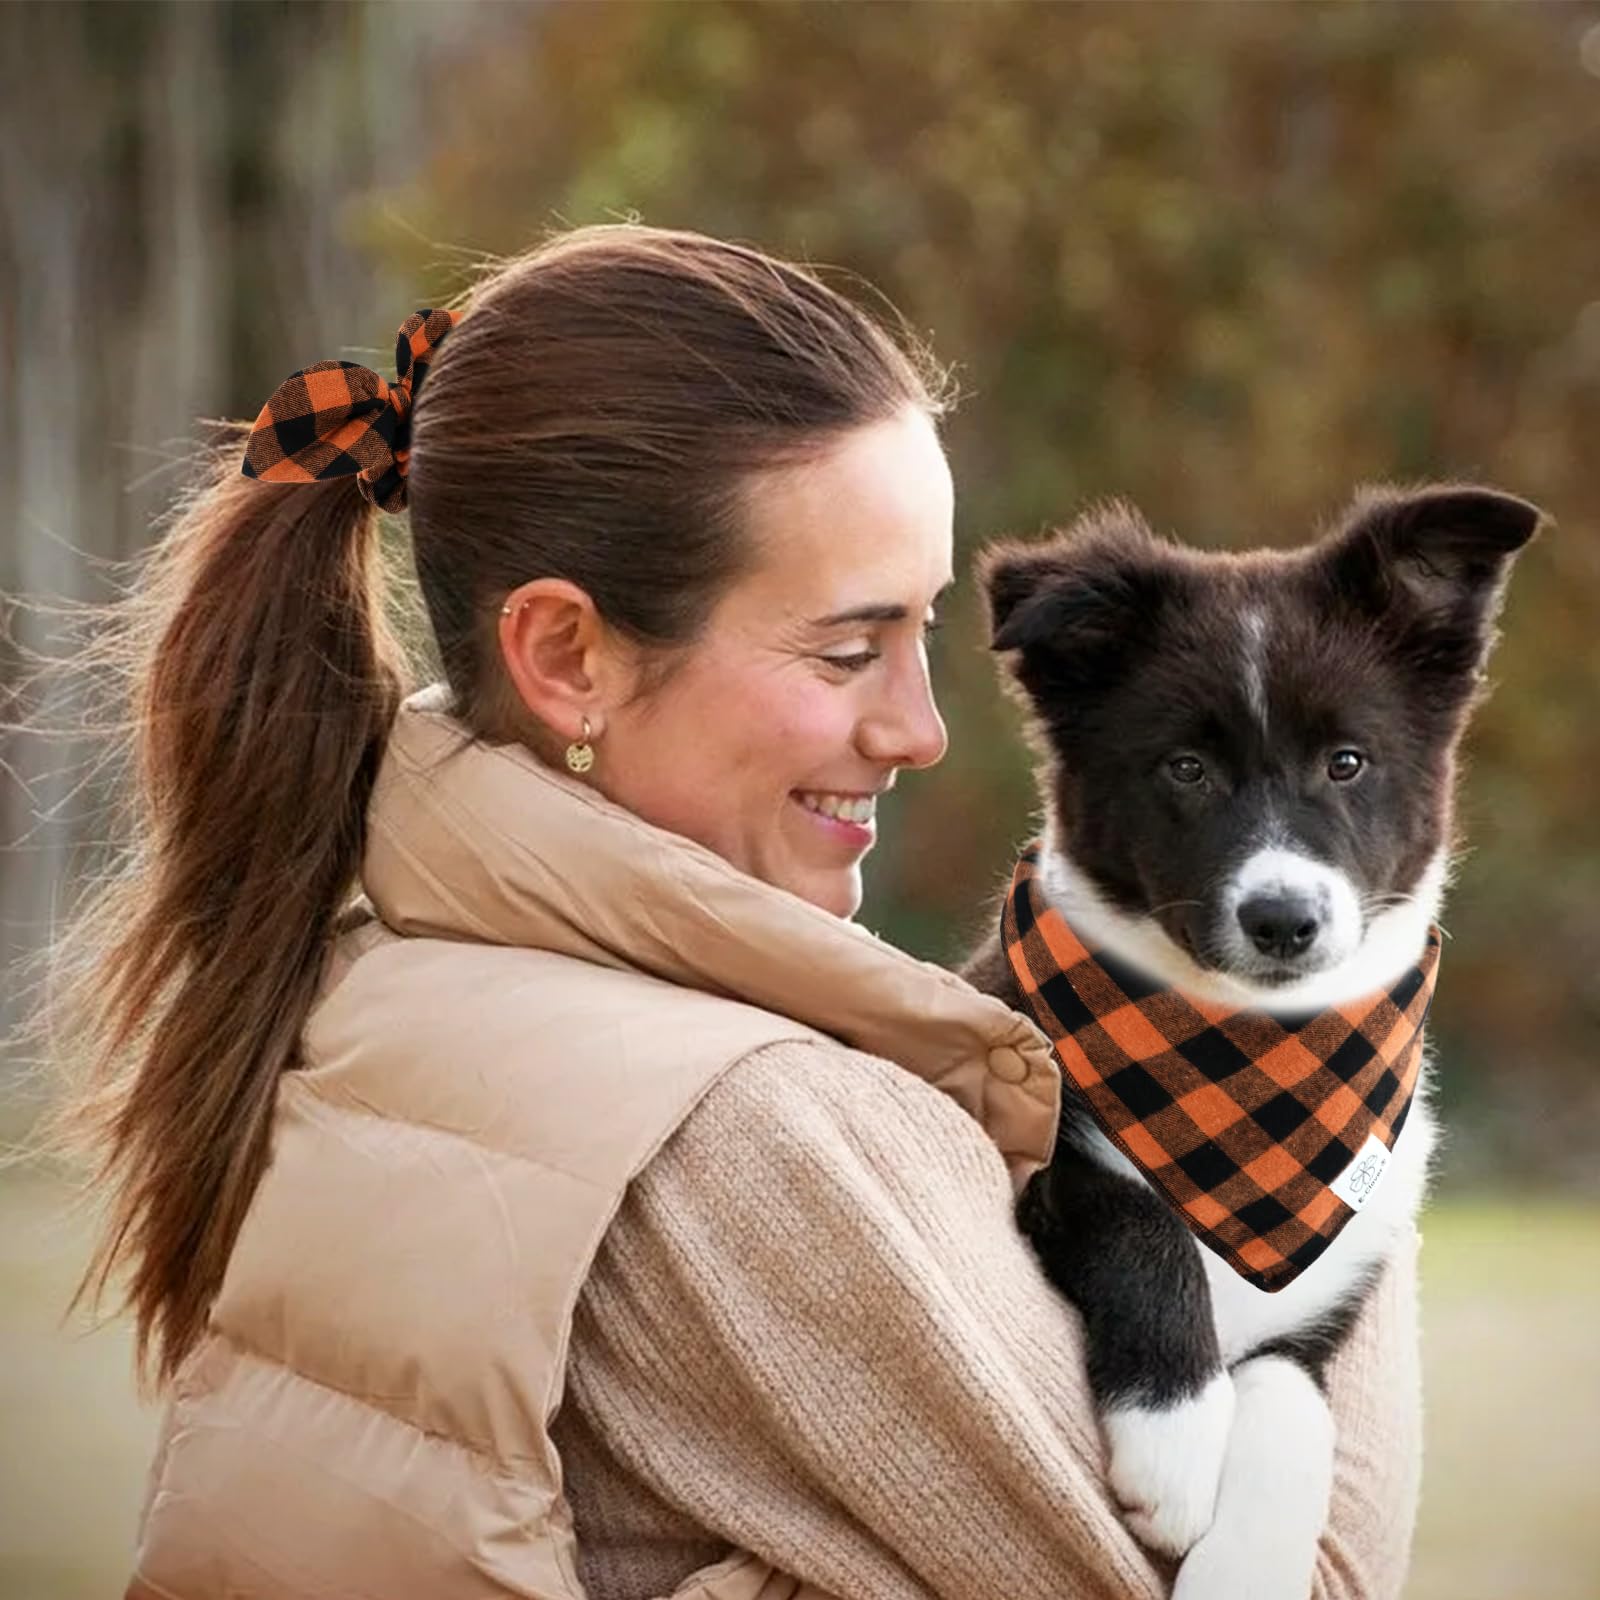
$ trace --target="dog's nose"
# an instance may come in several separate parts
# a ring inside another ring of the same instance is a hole
[[[1246,935],[1261,953],[1280,959],[1291,959],[1303,955],[1315,942],[1322,928],[1322,916],[1315,900],[1301,893],[1271,893],[1254,895],[1240,903],[1237,913],[1239,922]]]

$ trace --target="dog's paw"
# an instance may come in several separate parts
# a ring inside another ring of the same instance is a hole
[[[1291,1361],[1266,1356],[1243,1364],[1235,1372],[1236,1413],[1213,1525],[1187,1554],[1173,1588],[1173,1600],[1306,1600],[1312,1589],[1319,1537],[1326,1520],[1331,1488],[1334,1439],[1331,1418],[1322,1396],[1306,1373]]]
[[[1274,1596],[1261,1586],[1264,1578],[1259,1550],[1253,1549],[1240,1536],[1240,1529],[1218,1522],[1200,1539],[1184,1558],[1173,1587],[1172,1600],[1298,1600],[1306,1591],[1290,1589]]]
[[[1211,1526],[1236,1403],[1232,1379],[1220,1372],[1198,1395],[1163,1409],[1124,1407],[1108,1410],[1103,1419],[1109,1450],[1109,1480],[1131,1530],[1148,1548],[1175,1557],[1184,1555]]]
[[[1289,1519],[1287,1524],[1232,1517],[1224,1504],[1212,1526],[1187,1554],[1177,1575],[1171,1600],[1308,1600],[1312,1586],[1317,1544]]]

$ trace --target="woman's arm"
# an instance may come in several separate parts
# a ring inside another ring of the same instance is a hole
[[[724,1540],[846,1600],[990,1600],[994,1595],[1156,1600],[1172,1577],[1131,1539],[1109,1495],[1076,1316],[1045,1280],[1013,1224],[1011,1188],[996,1152],[967,1116],[941,1095],[877,1059],[812,1045],[779,1045],[757,1053],[724,1078],[633,1187],[604,1244],[577,1311],[566,1405],[553,1432],[572,1469],[569,1486],[592,1600],[661,1593],[676,1549],[687,1574]],[[1320,1552],[1315,1600],[1385,1600],[1401,1591],[1415,1507],[1419,1446],[1413,1249],[1389,1269],[1329,1377],[1339,1436],[1331,1518]]]
[[[1012,1191],[998,1153],[959,1107],[895,1067],[838,1048],[796,1044],[770,1047],[732,1069],[635,1183],[601,1250],[575,1316],[567,1404],[553,1431],[566,1454],[585,1580],[596,1600],[648,1593],[661,1578],[659,1541],[691,1550],[690,1528],[749,1551],[844,1600],[1062,1600],[1157,1600],[1168,1585],[1123,1526],[1108,1495],[1074,1314],[1044,1280],[1012,1221]]]

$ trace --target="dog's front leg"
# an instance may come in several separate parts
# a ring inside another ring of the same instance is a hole
[[[1176,1581],[1172,1600],[1305,1600],[1311,1593],[1318,1543],[1328,1516],[1333,1471],[1334,1427],[1324,1396],[1305,1367],[1287,1356],[1264,1356],[1245,1361],[1234,1370],[1236,1416],[1223,1470],[1214,1523],[1185,1559]]]
[[[1089,1379],[1107,1441],[1110,1483],[1136,1536],[1158,1552],[1180,1557],[1211,1525],[1234,1406],[1233,1385],[1220,1360],[1208,1288],[1194,1242],[1163,1201],[1141,1183],[1119,1175],[1064,1143],[1052,1164],[1033,1179],[1019,1204],[1018,1218],[1051,1281],[1074,1303],[1083,1318]]]

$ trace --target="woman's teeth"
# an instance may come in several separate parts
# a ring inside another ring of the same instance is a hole
[[[868,824],[875,815],[875,796],[857,797],[819,792],[796,791],[801,804],[810,810],[818,812],[828,817],[857,824]]]

